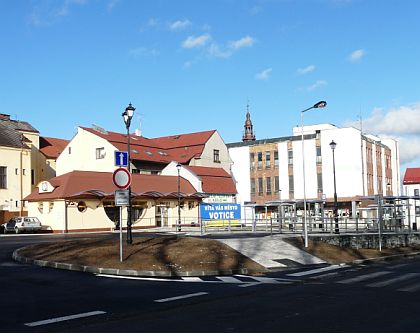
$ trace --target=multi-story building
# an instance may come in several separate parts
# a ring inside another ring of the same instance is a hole
[[[362,134],[360,130],[352,127],[341,128],[328,124],[317,125],[294,128],[292,136],[253,140],[227,144],[233,162],[232,173],[235,179],[238,192],[238,202],[264,205],[268,202],[279,200],[301,201],[305,198],[309,200],[323,200],[327,207],[332,205],[334,198],[334,175],[333,164],[335,160],[336,190],[339,206],[349,214],[361,197],[377,195],[400,195],[400,180],[398,143],[391,139],[384,139],[371,135]],[[333,162],[333,152],[330,144],[333,140],[336,144]]]
[[[213,202],[235,202],[236,190],[230,172],[231,160],[226,146],[219,134],[215,130],[148,139],[137,134],[130,134],[130,169],[132,173],[132,219],[134,228],[165,226],[175,226],[179,220],[181,224],[197,225],[199,218],[199,204],[204,201]],[[112,230],[119,219],[120,207],[115,203],[114,194],[116,187],[112,181],[112,173],[116,168],[115,152],[127,150],[127,135],[107,131],[100,128],[85,128],[79,127],[76,135],[65,146],[56,160],[57,177],[39,183],[34,191],[27,197],[30,214],[38,217],[44,225],[50,227],[54,232],[106,230]]]

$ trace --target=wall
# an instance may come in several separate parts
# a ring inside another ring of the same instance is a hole
[[[21,211],[21,199],[30,194],[31,190],[31,153],[30,149],[25,149],[6,147],[0,147],[0,157],[1,155],[0,166],[7,166],[7,189],[0,189],[0,210],[3,210],[13,212],[19,212]],[[27,212],[25,205],[22,209]],[[16,206],[16,201],[18,202]]]
[[[238,194],[237,195],[237,203],[240,203],[242,211],[241,214],[242,218],[245,218],[245,213],[249,213],[250,210],[245,210],[244,206],[244,202],[248,202],[251,201],[251,197],[250,178],[250,173],[249,146],[245,146],[241,147],[233,147],[229,149],[229,153],[233,163],[232,168],[231,166],[233,176]],[[251,216],[248,217],[251,218]]]
[[[57,167],[56,172],[57,176],[76,170],[104,172],[111,172],[115,169],[114,164],[114,153],[117,149],[106,140],[99,137],[79,127],[77,133],[57,159]],[[102,146],[105,150],[105,157],[102,159],[96,159],[96,148],[101,148]],[[71,148],[71,153],[69,153],[69,148]]]
[[[199,166],[214,167],[219,168],[221,167],[230,174],[230,170],[232,161],[225,143],[216,131],[210,138],[207,142],[203,151],[200,158],[191,160],[190,165],[195,166]],[[214,162],[214,156],[213,154],[215,149],[219,150],[219,155],[220,163]]]

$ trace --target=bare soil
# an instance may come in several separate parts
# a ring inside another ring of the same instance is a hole
[[[245,268],[254,273],[263,272],[265,268],[228,246],[215,240],[190,237],[163,236],[159,237],[144,237],[134,238],[132,245],[123,244],[123,262],[120,262],[120,254],[119,239],[97,240],[88,240],[68,241],[35,245],[21,251],[20,255],[40,260],[44,260],[98,267],[150,271],[182,272],[191,271],[214,271],[235,270]]]
[[[395,248],[383,248],[381,252],[377,249],[369,249],[363,248],[357,249],[345,248],[317,241],[308,240],[308,246],[306,249],[304,246],[303,238],[299,237],[292,238],[283,239],[288,243],[313,255],[322,259],[331,264],[345,263],[349,263],[359,259],[369,259],[395,255],[406,254],[416,252],[420,252],[420,247],[416,246]]]

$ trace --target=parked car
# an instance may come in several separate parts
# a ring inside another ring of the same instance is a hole
[[[4,233],[11,232],[19,233],[22,232],[29,231],[33,231],[37,232],[41,230],[43,228],[42,227],[41,223],[37,217],[15,217],[13,218],[3,225],[4,227]]]

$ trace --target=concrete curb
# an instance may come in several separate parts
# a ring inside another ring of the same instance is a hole
[[[259,271],[255,271],[247,269],[227,270],[205,271],[187,271],[183,272],[163,271],[151,271],[133,270],[109,268],[104,268],[92,266],[79,265],[45,260],[39,260],[23,256],[19,254],[20,251],[29,248],[30,246],[17,249],[13,252],[12,257],[15,261],[27,264],[33,264],[42,267],[48,267],[58,269],[91,273],[96,274],[102,274],[123,276],[146,277],[187,277],[206,276],[227,275],[242,274],[246,275],[254,273],[262,273]]]
[[[356,264],[371,263],[383,261],[388,261],[400,258],[407,257],[412,257],[420,255],[420,252],[412,252],[408,253],[405,253],[399,254],[373,258],[359,259],[352,261],[351,264]]]

